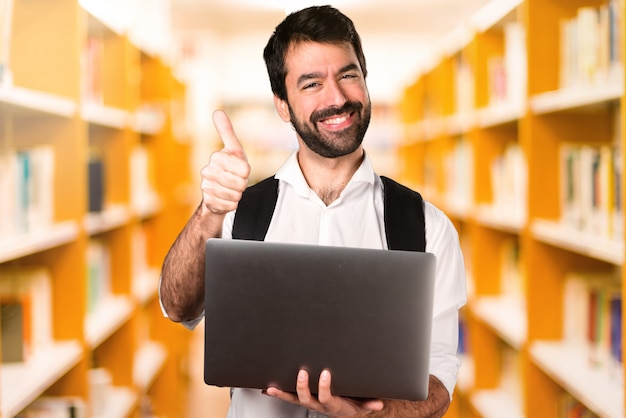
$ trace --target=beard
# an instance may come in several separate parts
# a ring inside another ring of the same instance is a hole
[[[309,149],[319,155],[326,158],[336,158],[347,155],[358,149],[362,142],[369,125],[371,114],[371,103],[368,101],[365,105],[359,102],[350,101],[345,103],[341,108],[333,107],[313,112],[310,117],[308,123],[298,119],[293,112],[291,106],[289,106],[290,120],[294,128],[298,135]],[[335,132],[320,132],[317,126],[318,121],[346,113],[355,113],[357,118],[356,123],[341,131]]]

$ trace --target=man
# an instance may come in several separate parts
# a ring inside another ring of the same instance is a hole
[[[299,148],[276,174],[279,184],[278,200],[266,237],[267,241],[295,242],[386,249],[383,212],[383,187],[380,177],[376,175],[361,144],[370,120],[371,106],[365,79],[367,71],[360,40],[351,20],[334,8],[325,6],[308,8],[289,15],[276,29],[264,50],[264,57],[270,78],[276,110],[283,120],[292,124],[297,134]],[[446,215],[425,201],[426,251],[437,255],[437,265],[430,367],[429,396],[425,401],[377,400],[360,401],[333,396],[331,392],[331,374],[325,371],[320,374],[318,388],[309,389],[307,372],[303,370],[295,377],[297,394],[286,393],[274,388],[264,390],[234,389],[228,417],[309,417],[313,416],[424,417],[440,417],[447,410],[456,381],[459,364],[456,354],[458,335],[458,309],[466,302],[463,260],[456,232]],[[202,202],[176,240],[164,262],[160,287],[160,296],[165,315],[192,328],[203,318],[204,286],[204,244],[209,237],[231,238],[234,213],[246,187],[250,169],[243,150],[226,115],[219,110],[212,115],[216,127],[225,147],[213,154],[201,173]]]

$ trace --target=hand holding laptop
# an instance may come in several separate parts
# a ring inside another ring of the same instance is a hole
[[[235,133],[228,116],[223,111],[219,110],[213,113],[214,125],[224,145],[223,149],[212,154],[208,165],[203,168],[201,172],[202,179],[201,186],[203,197],[203,207],[213,213],[223,215],[236,208],[241,196],[247,185],[250,169],[245,152]]]
[[[271,387],[263,392],[267,395],[281,399],[288,402],[304,406],[308,409],[317,411],[332,416],[350,416],[382,410],[384,406],[383,401],[379,399],[365,400],[357,400],[353,398],[348,398],[333,396],[331,392],[331,374],[328,370],[324,370],[320,375],[317,396],[312,395],[309,385],[309,374],[304,370],[300,370],[297,377],[296,389],[297,393],[292,393],[284,392],[276,388]]]

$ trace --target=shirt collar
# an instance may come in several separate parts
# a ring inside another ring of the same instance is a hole
[[[302,172],[297,159],[297,155],[298,151],[295,151],[280,168],[275,174],[275,178],[279,180],[284,181],[292,186],[297,193],[303,196],[307,196],[312,192]],[[364,158],[361,164],[350,180],[344,191],[350,189],[358,184],[365,183],[374,184],[376,176],[372,165],[367,153],[364,153]]]

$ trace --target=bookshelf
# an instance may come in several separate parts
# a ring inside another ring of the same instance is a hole
[[[463,308],[463,370],[448,417],[548,416],[565,418],[569,412],[585,410],[602,417],[624,417],[623,316],[621,305],[624,293],[624,227],[622,165],[624,157],[624,73],[625,13],[623,0],[501,0],[492,2],[467,23],[472,33],[452,46],[442,44],[438,58],[407,87],[400,106],[406,139],[401,148],[402,177],[448,214],[459,231],[466,261],[470,294],[468,305]],[[577,287],[572,285],[573,277],[579,278]]]
[[[16,318],[28,338],[17,343],[24,358],[0,363],[0,417],[13,417],[35,402],[79,403],[106,417],[184,416],[188,333],[161,316],[157,295],[159,268],[169,246],[194,208],[188,192],[192,177],[189,169],[190,139],[184,127],[185,83],[176,78],[173,67],[164,58],[135,44],[123,26],[108,19],[118,14],[100,14],[87,3],[73,0],[0,0],[0,165],[2,171],[0,217],[8,221],[0,222],[0,300],[17,299],[22,305]],[[52,328],[46,333],[37,326],[46,312]],[[45,299],[48,310],[33,308],[29,301]]]

